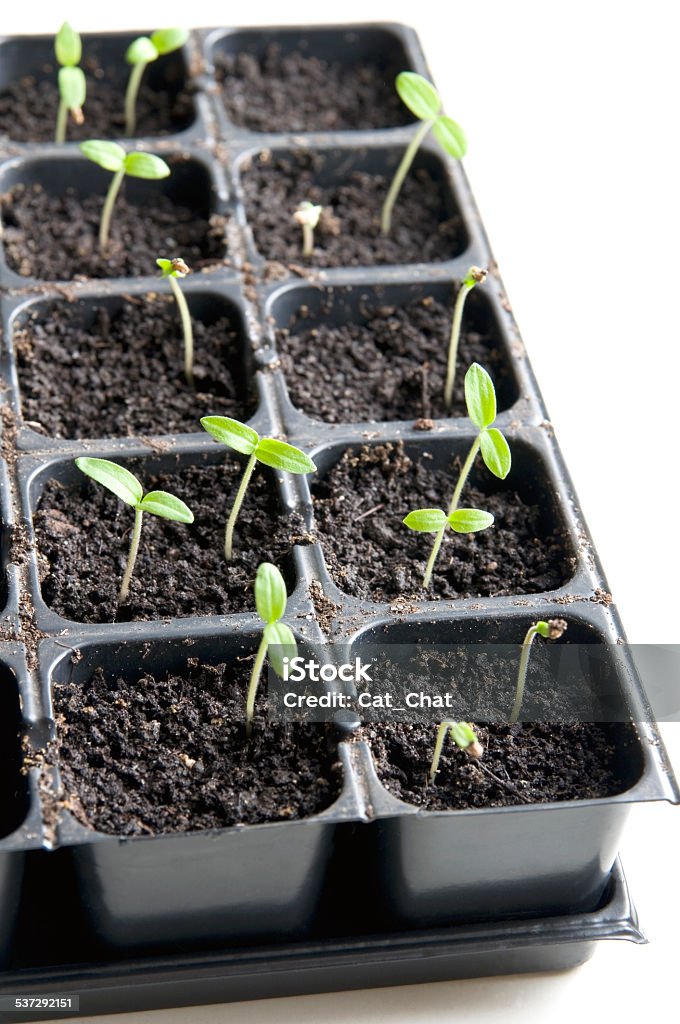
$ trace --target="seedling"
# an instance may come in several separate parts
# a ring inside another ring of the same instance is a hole
[[[264,662],[268,652],[271,665],[279,676],[283,675],[283,660],[285,656],[292,658],[297,655],[297,645],[291,629],[281,620],[285,612],[287,600],[287,591],[282,575],[275,565],[266,562],[259,565],[256,575],[255,586],[255,596],[257,612],[265,626],[250,677],[246,708],[246,731],[249,738],[252,732],[256,694]]]
[[[135,509],[135,518],[126,567],[118,597],[118,605],[122,604],[127,598],[138,552],[144,511],[162,518],[186,524],[194,522],[194,515],[184,502],[165,491],[152,491],[144,495],[142,485],[134,475],[122,466],[108,460],[88,457],[80,457],[74,460],[79,470],[109,490],[124,502]]]
[[[84,122],[82,110],[86,96],[86,82],[84,74],[79,65],[82,54],[81,36],[65,21],[56,36],[54,46],[56,59],[60,66],[58,74],[59,103],[55,131],[55,143],[65,143],[69,112],[78,126]]]
[[[461,283],[455,302],[448,356],[447,374],[445,388],[445,409],[451,410],[458,347],[464,306],[467,295],[476,285],[483,283],[489,271],[472,266]]]
[[[552,640],[559,639],[567,628],[567,621],[558,618],[546,621],[540,620],[529,627],[525,636],[522,646],[519,663],[514,702],[509,722],[513,724],[517,722],[519,715],[523,698],[531,649],[535,637],[539,635],[545,639]]]
[[[115,201],[125,176],[154,180],[168,177],[171,172],[165,161],[152,154],[137,151],[128,153],[116,143],[100,140],[90,140],[80,144],[80,150],[90,160],[106,170],[113,172],[113,177],[105,200],[99,232],[99,247],[101,255],[105,255],[108,244],[111,219]]]
[[[192,271],[181,258],[177,257],[172,259],[157,258],[156,262],[162,273],[162,277],[169,280],[179,311],[182,325],[184,340],[184,372],[188,384],[193,387],[193,331],[190,313],[186,299],[177,281],[178,278],[183,278]]]
[[[434,784],[444,743],[447,733],[456,745],[474,759],[480,759],[483,754],[483,747],[480,743],[472,726],[468,722],[443,721],[438,728],[434,751],[429,774],[429,783]]]
[[[178,49],[186,43],[189,33],[185,29],[173,28],[155,31],[151,36],[141,36],[134,40],[129,46],[125,56],[126,61],[133,66],[127,87],[125,101],[125,132],[128,137],[134,135],[136,127],[136,102],[142,78],[147,65],[162,56]]]
[[[200,420],[202,427],[219,442],[236,451],[249,457],[226,525],[224,554],[227,561],[232,560],[234,528],[253,472],[257,462],[276,469],[295,474],[307,474],[316,471],[315,463],[301,450],[285,442],[272,438],[261,438],[255,430],[236,420],[219,416],[207,416]]]
[[[447,513],[440,509],[420,509],[410,513],[403,521],[408,527],[419,532],[436,533],[434,544],[427,564],[423,582],[424,589],[429,587],[434,567],[447,527],[459,533],[479,532],[493,524],[493,516],[479,509],[458,509],[461,494],[480,448],[483,460],[489,470],[498,478],[505,479],[511,469],[511,456],[508,444],[501,431],[491,426],[496,418],[496,397],[493,383],[487,371],[477,363],[472,363],[465,376],[465,394],[468,416],[479,429],[461,470]]]
[[[435,87],[425,78],[414,72],[402,72],[396,77],[395,86],[401,99],[408,108],[422,123],[407,148],[394,176],[382,209],[381,222],[382,235],[389,235],[393,210],[397,198],[418,150],[430,130],[446,153],[456,159],[462,159],[467,149],[467,142],[462,128],[454,121],[442,112],[442,101]]]
[[[303,240],[302,255],[307,258],[313,254],[314,242],[314,230],[317,226],[323,209],[321,205],[315,205],[308,201],[301,202],[293,215],[295,222],[301,226],[302,230]]]

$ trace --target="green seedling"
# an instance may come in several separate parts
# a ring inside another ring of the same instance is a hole
[[[248,461],[226,524],[224,553],[227,561],[232,560],[234,528],[253,472],[257,462],[276,469],[295,474],[308,474],[317,470],[314,462],[301,450],[285,442],[272,438],[261,438],[255,430],[236,420],[219,416],[207,416],[200,420],[202,427],[219,442],[240,453],[248,456]]]
[[[301,202],[293,215],[295,222],[301,226],[303,238],[302,255],[307,258],[313,254],[314,244],[314,231],[318,224],[323,208],[321,205],[315,205],[308,201]]]
[[[75,463],[80,471],[115,494],[118,498],[135,509],[135,518],[126,567],[118,597],[118,605],[122,604],[127,598],[138,552],[144,511],[165,519],[190,525],[194,520],[194,515],[182,500],[164,491],[152,491],[144,495],[142,485],[134,475],[122,466],[108,460],[88,457],[75,458]]]
[[[455,302],[449,346],[447,371],[444,400],[446,409],[450,411],[452,404],[453,392],[458,348],[464,307],[466,298],[475,285],[483,283],[486,278],[488,271],[472,265],[461,283]]]
[[[468,722],[443,721],[438,728],[434,751],[429,774],[429,780],[430,784],[434,783],[438,768],[443,746],[447,733],[456,745],[474,759],[480,759],[483,754],[483,747],[480,743],[472,726]]]
[[[508,444],[501,431],[492,427],[497,409],[494,385],[487,371],[477,363],[472,363],[465,376],[465,394],[468,416],[478,428],[478,432],[464,463],[447,512],[439,509],[420,509],[410,513],[402,522],[410,528],[419,532],[436,533],[435,540],[426,568],[422,586],[427,589],[430,585],[434,566],[448,526],[457,533],[479,532],[493,524],[493,516],[479,509],[458,509],[461,494],[480,448],[484,464],[498,478],[505,479],[511,469],[511,456]]]
[[[407,148],[394,176],[382,209],[381,220],[381,229],[383,236],[390,233],[393,209],[397,198],[418,150],[430,130],[446,153],[456,159],[462,159],[467,149],[467,142],[462,128],[454,121],[443,113],[441,99],[435,87],[425,78],[415,72],[402,72],[396,77],[395,86],[401,99],[411,112],[422,122]]]
[[[279,676],[283,676],[283,660],[285,656],[292,658],[297,655],[297,645],[291,629],[281,621],[285,613],[287,594],[285,583],[281,574],[277,567],[270,563],[261,563],[257,570],[255,584],[255,598],[258,615],[265,624],[262,636],[250,677],[246,708],[246,727],[247,737],[251,735],[254,716],[255,699],[265,658],[269,652],[269,659],[275,671]]]
[[[165,161],[152,154],[136,151],[128,153],[116,143],[100,140],[90,140],[80,144],[80,150],[88,159],[104,169],[113,172],[113,177],[105,200],[99,232],[99,247],[101,255],[105,255],[108,244],[113,207],[125,175],[145,179],[156,180],[168,177],[171,172]]]
[[[69,112],[78,126],[84,122],[82,110],[86,96],[86,82],[84,74],[79,65],[82,54],[81,36],[65,21],[55,38],[54,48],[57,61],[60,66],[58,74],[59,103],[55,131],[55,143],[65,143]]]
[[[555,640],[560,638],[567,628],[567,621],[558,618],[545,621],[541,620],[531,625],[527,631],[522,645],[515,692],[515,697],[509,722],[513,724],[517,722],[523,699],[531,648],[534,640],[537,635],[549,640]]]
[[[192,271],[180,257],[171,259],[157,258],[156,262],[162,273],[162,278],[169,280],[178,308],[182,325],[184,341],[184,372],[188,384],[193,387],[193,331],[191,318],[187,302],[177,280],[185,277]]]
[[[136,105],[138,93],[144,72],[148,64],[153,62],[161,56],[172,52],[178,49],[186,43],[189,34],[187,30],[176,28],[155,31],[151,36],[141,36],[133,41],[126,52],[125,59],[132,67],[125,98],[125,132],[128,137],[134,135],[136,128]]]

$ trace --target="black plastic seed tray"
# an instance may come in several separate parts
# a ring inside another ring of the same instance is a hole
[[[87,829],[64,803],[55,748],[54,686],[82,682],[99,666],[107,678],[183,668],[190,658],[227,665],[254,653],[259,625],[254,611],[118,623],[77,623],[54,610],[44,593],[45,566],[36,542],[35,514],[46,484],[56,480],[79,502],[91,492],[72,462],[79,453],[111,458],[150,474],[220,464],[226,455],[205,432],[106,434],[97,418],[72,437],[23,414],[25,359],[19,334],[59,313],[84,328],[162,290],[150,259],[150,276],[130,278],[43,278],[8,257],[12,226],[5,215],[0,239],[2,496],[2,723],[9,740],[0,744],[0,963],[0,994],[81,992],[81,1012],[99,1012],[565,967],[584,961],[599,937],[641,938],[615,856],[631,802],[680,797],[632,661],[622,647],[611,668],[637,729],[630,728],[626,787],[611,798],[458,812],[425,812],[396,799],[379,782],[368,745],[347,739],[351,728],[337,722],[328,739],[343,768],[337,799],[327,810],[304,820],[167,835],[114,836]],[[256,243],[243,182],[256,164],[303,158],[330,192],[350,173],[390,174],[414,129],[409,123],[358,130],[262,132],[235,125],[226,112],[214,67],[226,54],[259,57],[274,43],[283,52],[377,68],[429,72],[414,33],[398,25],[194,31],[185,49],[150,84],[171,73],[173,90],[188,88],[194,116],[179,132],[135,139],[134,146],[164,156],[173,172],[164,182],[129,182],[129,201],[150,208],[158,193],[208,219],[221,248],[183,284],[194,318],[207,324],[228,317],[236,352],[225,364],[258,432],[284,438],[312,453],[319,470],[313,480],[273,473],[278,509],[298,538],[285,571],[291,594],[287,614],[300,642],[315,645],[335,641],[355,655],[370,643],[519,643],[530,621],[568,614],[573,642],[623,645],[625,637],[507,302],[463,169],[426,144],[417,161],[437,188],[444,217],[458,225],[451,259],[319,268],[299,260],[267,259]],[[554,589],[450,600],[381,601],[350,596],[332,575],[314,515],[314,495],[348,448],[403,444],[406,455],[445,470],[475,436],[464,417],[328,423],[296,407],[278,345],[288,330],[367,323],[371,308],[450,301],[470,264],[491,267],[489,281],[470,298],[470,316],[489,337],[503,368],[498,423],[510,440],[514,458],[513,485],[523,498],[541,502],[545,530],[561,533],[567,569]],[[103,192],[107,177],[80,156],[76,143],[35,145],[0,137],[0,195],[21,184],[58,196],[72,188],[74,201]],[[22,69],[49,77],[50,40],[0,40],[0,90]],[[131,34],[84,37],[84,50],[120,61]],[[41,900],[58,894],[61,908],[44,934]],[[21,773],[20,731],[27,733],[26,775]]]

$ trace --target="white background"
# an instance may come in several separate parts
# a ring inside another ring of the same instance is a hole
[[[676,607],[678,470],[676,416],[679,374],[676,241],[680,235],[677,53],[680,23],[671,0],[618,0],[491,0],[439,4],[343,0],[336,10],[317,2],[232,4],[167,0],[162,5],[123,0],[107,5],[71,0],[61,5],[4,5],[2,29],[4,33],[54,32],[64,17],[81,31],[171,25],[275,24],[332,21],[401,21],[416,27],[448,112],[465,127],[470,147],[465,163],[513,307],[631,643],[680,642]],[[448,983],[104,1018],[152,1024],[225,1022],[359,1024],[433,1024],[451,1020],[521,1022],[651,1018],[675,998],[680,900],[677,874],[680,813],[666,805],[637,807],[629,823],[622,855],[650,946],[605,943],[587,966],[565,974]],[[664,730],[680,766],[680,726]]]

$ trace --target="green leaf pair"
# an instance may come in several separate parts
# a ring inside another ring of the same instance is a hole
[[[477,363],[473,363],[467,371],[464,382],[466,405],[469,418],[480,430],[480,444],[482,457],[488,469],[498,478],[505,479],[511,469],[511,454],[507,441],[501,431],[490,426],[495,421],[497,413],[496,395],[492,379],[486,370]]]
[[[312,460],[301,450],[285,442],[272,438],[261,438],[255,430],[236,420],[219,416],[208,416],[201,419],[201,424],[208,433],[221,443],[244,455],[254,456],[256,460],[269,467],[296,474],[307,474],[315,471],[316,467]]]
[[[80,144],[80,149],[84,156],[102,168],[115,173],[122,173],[134,177],[153,180],[165,178],[169,176],[171,172],[167,163],[160,158],[152,154],[138,151],[127,152],[123,147],[113,142],[102,140],[90,140]]]
[[[189,35],[187,30],[175,28],[154,31],[150,36],[141,36],[134,40],[127,49],[125,58],[128,63],[134,65],[141,63],[146,64],[153,62],[161,56],[172,52],[180,48],[187,42]]]
[[[404,518],[403,523],[412,530],[419,532],[436,533],[448,526],[456,533],[465,534],[482,531],[491,526],[494,521],[494,516],[486,511],[473,508],[458,508],[448,515],[441,509],[426,508],[413,511]]]
[[[433,133],[444,150],[455,159],[462,159],[467,149],[467,142],[462,128],[451,118],[442,113],[442,101],[435,87],[424,77],[414,72],[401,72],[397,77],[395,83],[396,89],[401,99],[411,112],[420,120],[432,123]]]
[[[60,67],[58,74],[58,85],[60,101],[55,132],[55,142],[64,143],[66,136],[66,129],[69,111],[78,125],[83,122],[82,108],[86,98],[86,82],[84,73],[79,66],[82,54],[81,36],[65,21],[55,38],[54,45],[55,55]]]

